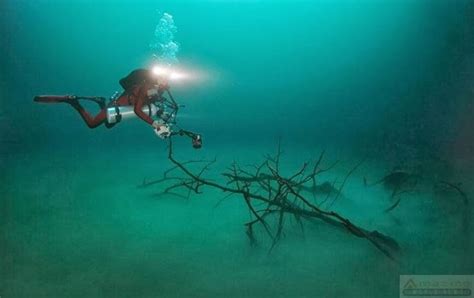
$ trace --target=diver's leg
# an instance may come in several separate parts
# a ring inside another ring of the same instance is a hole
[[[35,102],[46,103],[68,103],[76,109],[79,113],[90,129],[91,128],[95,128],[105,122],[106,122],[106,107],[104,101],[98,101],[94,100],[100,107],[101,111],[97,115],[93,117],[81,106],[78,100],[75,96],[68,96],[70,95],[62,96],[53,96],[48,95],[44,96],[36,96],[34,99]]]
[[[77,110],[89,128],[95,128],[99,126],[103,123],[106,123],[107,114],[106,113],[107,109],[105,107],[101,109],[101,111],[95,116],[94,117],[89,114],[80,104],[77,100],[71,100],[69,103]]]

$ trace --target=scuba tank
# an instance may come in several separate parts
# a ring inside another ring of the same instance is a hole
[[[112,106],[107,108],[107,122],[110,124],[117,123],[123,120],[137,117],[134,111],[134,106]],[[143,107],[142,111],[147,114],[151,117],[156,116],[159,110],[157,106],[153,104],[148,105]]]

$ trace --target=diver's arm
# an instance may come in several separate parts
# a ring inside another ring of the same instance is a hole
[[[142,110],[144,105],[143,103],[143,99],[138,99],[135,103],[134,107],[134,111],[136,115],[144,121],[153,126],[154,121],[153,120],[149,115]]]
[[[136,115],[146,122],[152,126],[157,136],[163,139],[165,139],[170,136],[171,132],[169,126],[158,121],[153,121],[153,119],[148,115],[142,111],[143,104],[143,100],[139,100],[135,103],[134,107],[134,111]]]

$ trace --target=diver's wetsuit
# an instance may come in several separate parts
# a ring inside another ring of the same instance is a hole
[[[115,123],[111,124],[107,122],[107,107],[124,106],[134,106],[134,111],[136,115],[152,126],[154,120],[146,113],[142,109],[143,107],[152,103],[167,89],[167,85],[160,85],[158,89],[158,94],[150,98],[147,93],[151,89],[156,89],[156,80],[148,69],[138,69],[133,71],[126,77],[118,81],[125,91],[116,99],[112,101],[107,105],[104,103],[98,103],[101,109],[97,115],[93,116],[88,112],[84,108],[77,99],[73,98],[45,97],[36,97],[34,101],[51,103],[52,102],[66,102],[72,105],[79,113],[90,129],[91,128],[95,128],[104,123],[107,128],[114,127]]]

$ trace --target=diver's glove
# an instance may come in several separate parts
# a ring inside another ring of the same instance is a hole
[[[171,133],[170,127],[168,125],[160,123],[159,121],[154,121],[152,125],[154,128],[155,134],[162,139],[165,139],[169,137]]]

